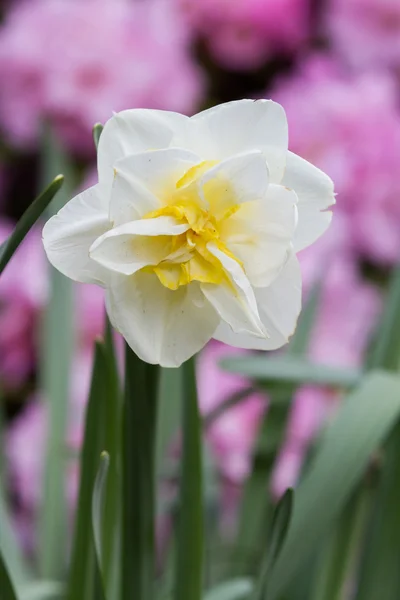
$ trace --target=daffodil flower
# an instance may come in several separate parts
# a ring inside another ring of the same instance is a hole
[[[107,310],[112,323],[141,359],[169,367],[179,365],[198,351],[212,338],[240,347],[267,350],[275,349],[285,344],[294,331],[301,306],[301,276],[296,252],[314,242],[328,227],[332,213],[326,210],[334,202],[333,185],[329,177],[308,162],[288,151],[288,136],[286,116],[281,105],[267,100],[242,100],[214,107],[190,118],[176,113],[153,110],[128,110],[114,115],[105,125],[98,148],[98,183],[72,199],[43,228],[43,242],[50,262],[60,271],[76,281],[96,283],[106,288]]]

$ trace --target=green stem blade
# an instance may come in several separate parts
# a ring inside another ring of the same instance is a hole
[[[0,275],[29,231],[47,207],[62,186],[64,179],[63,175],[58,175],[52,182],[30,205],[19,220],[13,232],[10,236],[0,247]]]
[[[180,492],[180,499],[176,564],[176,574],[174,600],[201,600],[202,594],[203,568],[203,537],[204,527],[202,477],[202,463],[201,424],[198,407],[196,386],[194,358],[184,364],[184,388],[182,430],[183,441],[182,458],[182,468]]]
[[[17,600],[17,596],[12,582],[3,559],[2,553],[0,550],[0,580],[1,600]]]
[[[125,398],[123,416],[122,501],[122,600],[154,600],[154,525],[155,503],[155,443],[158,367],[147,364],[140,360],[126,343]]]

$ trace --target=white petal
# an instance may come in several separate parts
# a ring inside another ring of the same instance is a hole
[[[176,189],[176,184],[190,168],[202,161],[197,155],[189,151],[178,148],[170,148],[165,150],[158,150],[146,152],[130,156],[116,162],[115,166],[116,176],[116,180],[119,180],[120,172],[120,166],[123,173],[129,173],[128,181],[126,175],[127,187],[124,188],[125,193],[129,188],[129,183],[134,183],[138,182],[144,188],[154,197],[158,199],[158,205],[162,202],[168,201],[171,195]],[[114,190],[111,202],[114,204],[118,202],[114,195]]]
[[[89,248],[95,240],[109,229],[111,225],[108,219],[108,215],[103,207],[104,203],[102,196],[104,189],[97,185],[86,190],[71,200],[54,216],[45,224],[43,231],[43,243],[48,258],[52,265],[65,275],[76,281],[90,283],[105,284],[106,271],[89,257]]]
[[[297,222],[297,197],[294,192],[281,186],[272,184],[268,189],[265,199],[261,201],[250,202],[241,206],[239,210],[221,224],[221,239],[232,253],[243,263],[245,272],[252,286],[263,287],[270,285],[286,262],[292,247],[292,242]]]
[[[193,131],[193,143],[190,147],[200,154],[205,156],[209,159],[223,159],[236,154],[252,150],[259,150],[263,152],[268,164],[271,182],[280,183],[284,171],[286,155],[288,144],[288,132],[286,115],[282,106],[270,100],[240,100],[219,105],[198,114],[191,119],[198,130],[196,139],[196,130]]]
[[[113,169],[117,160],[129,155],[150,150],[165,148],[170,146],[175,135],[185,128],[189,118],[177,113],[159,110],[143,109],[133,109],[120,112],[114,115],[105,125],[101,135],[98,150],[98,166],[99,180],[107,185],[111,185],[113,178]]]
[[[289,341],[290,336],[294,333],[301,307],[301,274],[299,264],[294,253],[273,283],[268,287],[255,289],[255,294],[261,319],[270,337],[263,340],[253,336],[233,333],[231,329],[224,323],[220,323],[214,338],[230,345],[243,348],[265,350],[274,350],[281,347]]]
[[[227,211],[235,205],[264,198],[267,191],[269,178],[267,166],[263,154],[259,151],[253,151],[228,158],[208,170],[199,180],[199,187],[211,207],[212,214],[218,219]]]
[[[127,275],[131,275],[145,266],[156,265],[164,259],[171,252],[173,236],[179,235],[190,229],[188,224],[179,224],[173,217],[163,216],[159,218],[138,220],[121,225],[108,231],[94,242],[89,251],[92,259],[105,268]]]
[[[201,288],[205,296],[213,305],[218,312],[222,320],[226,321],[235,333],[246,332],[264,338],[267,334],[260,319],[256,302],[253,290],[242,268],[236,261],[220,250],[212,241],[206,247],[221,263],[231,280],[231,285],[227,284],[202,284]]]
[[[299,221],[295,236],[294,247],[296,252],[308,246],[321,236],[329,226],[332,216],[331,211],[324,210],[333,205],[335,201],[333,182],[325,173],[307,161],[288,151],[285,173],[281,184],[295,190],[299,200],[298,205]]]
[[[153,364],[160,364],[165,367],[177,367],[201,349],[211,338],[219,322],[219,318],[215,310],[204,298],[196,282],[172,292],[162,285],[154,274],[139,272],[130,277],[114,274],[111,287],[108,292],[107,307],[112,324],[119,330],[133,350],[141,359]]]

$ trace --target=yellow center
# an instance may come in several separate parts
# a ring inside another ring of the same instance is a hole
[[[145,268],[156,274],[162,284],[169,289],[174,290],[193,281],[207,283],[220,284],[224,281],[230,282],[221,263],[207,248],[207,244],[212,241],[221,251],[241,264],[239,260],[232,254],[220,238],[221,224],[239,208],[231,186],[225,179],[215,178],[208,180],[199,191],[197,179],[216,163],[212,161],[205,161],[188,170],[176,183],[175,189],[167,201],[165,206],[149,213],[143,218],[156,218],[162,216],[174,217],[178,223],[190,225],[185,233],[170,237],[170,251],[166,258],[157,265]]]

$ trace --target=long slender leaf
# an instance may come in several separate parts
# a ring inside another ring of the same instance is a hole
[[[9,572],[13,580],[18,586],[31,579],[31,574],[22,554],[14,531],[11,524],[11,519],[6,502],[4,489],[0,484],[0,552],[3,556]]]
[[[269,483],[278,450],[281,446],[285,432],[287,415],[293,391],[290,386],[283,386],[270,394],[270,402],[268,411],[264,417],[258,434],[253,454],[251,474],[246,482],[241,503],[237,539],[230,572],[242,575],[249,574],[256,575],[263,555],[270,523],[272,518],[273,502],[269,492]]]
[[[63,175],[57,175],[50,185],[31,203],[18,222],[13,232],[10,236],[0,247],[0,274],[2,273],[12,256],[31,228],[36,222],[45,210],[54,197],[60,189],[63,184],[64,179]]]
[[[181,410],[183,399],[183,367],[173,369],[161,369],[159,385],[159,398],[158,403],[159,407],[157,419],[156,456],[156,472],[158,476],[162,471],[169,444],[170,444],[173,437],[179,431]]]
[[[18,600],[14,586],[12,582],[5,563],[3,557],[1,550],[0,551],[0,582],[1,600]]]
[[[63,600],[65,597],[65,586],[63,583],[50,581],[39,581],[33,582],[28,586],[25,587],[20,590],[20,600]]]
[[[48,429],[46,449],[46,462],[44,472],[44,492],[39,521],[40,548],[39,557],[40,572],[44,579],[58,580],[63,573],[65,566],[65,546],[59,542],[66,537],[67,515],[65,492],[65,458],[63,452],[65,443],[72,355],[74,342],[73,303],[72,298],[73,291],[72,282],[50,266],[50,298],[43,325],[44,337],[42,346],[41,367],[41,384],[48,407]],[[43,179],[48,180],[56,172],[65,172],[66,183],[53,206],[54,211],[64,204],[72,194],[74,178],[70,162],[50,134],[44,149],[44,170]]]
[[[123,518],[122,537],[122,600],[154,600],[154,530],[155,496],[154,491],[156,408],[158,377],[158,367],[146,364],[137,357],[126,344],[125,393],[123,424],[123,445],[122,514]]]
[[[364,482],[350,499],[339,518],[334,524],[329,536],[324,540],[325,544],[318,558],[316,574],[312,596],[312,600],[346,600],[348,593],[349,584],[355,581],[355,574],[360,552],[366,521],[370,514],[371,492]]]
[[[400,563],[399,558],[400,536],[400,424],[399,422],[391,435],[385,450],[385,459],[379,488],[374,506],[373,517],[369,534],[365,541],[365,553],[362,564],[357,600],[373,600],[377,598],[381,600],[398,600],[400,596]]]
[[[93,130],[93,139],[95,144],[96,150],[97,150],[101,134],[103,130],[103,125],[100,123],[98,123],[94,125]]]
[[[245,578],[240,578],[238,579],[233,579],[218,585],[204,596],[204,600],[244,600],[249,597],[253,589],[253,583],[251,579]]]
[[[288,356],[280,357],[275,358],[257,355],[258,356],[248,356],[236,357],[222,360],[221,365],[225,370],[262,381],[275,382],[284,382],[298,385],[303,384],[312,384],[347,389],[355,386],[360,382],[362,374],[359,370],[353,369],[335,368],[323,365],[317,365],[304,358]]]
[[[261,573],[259,582],[254,596],[254,600],[268,600],[268,588],[271,570],[279,555],[286,537],[292,513],[293,505],[293,489],[288,489],[276,507],[271,527],[268,547]]]
[[[371,453],[382,441],[393,426],[400,413],[400,381],[398,377],[381,373],[375,373],[366,377],[364,383],[353,393],[344,402],[335,420],[327,430],[312,465],[297,490],[292,521],[284,547],[271,573],[269,595],[271,600],[278,600],[316,547],[319,540],[325,536],[347,501],[361,477],[368,463]]]
[[[103,553],[104,536],[103,533],[104,511],[105,499],[105,487],[109,468],[110,458],[108,452],[102,452],[100,459],[100,464],[96,478],[95,483],[92,500],[92,523],[95,547],[98,564],[102,567],[104,562]]]
[[[92,504],[92,495],[95,482],[99,458],[104,441],[105,420],[104,375],[106,366],[100,342],[96,342],[92,381],[86,415],[84,440],[81,455],[81,475],[73,545],[69,577],[67,600],[90,600],[93,596],[93,589],[95,577],[95,561],[93,537],[91,508]]]
[[[178,523],[178,532],[176,558],[176,572],[174,600],[201,600],[203,579],[203,553],[204,517],[203,513],[202,462],[201,424],[198,407],[194,359],[191,359],[184,364],[184,400],[182,410],[182,466]]]
[[[109,455],[109,465],[105,488],[102,550],[103,556],[102,562],[99,563],[103,578],[107,597],[112,598],[118,598],[120,583],[120,567],[121,505],[121,454],[122,450],[121,439],[122,397],[119,378],[118,368],[111,325],[107,316],[105,327],[105,340],[103,349],[105,354],[105,420],[106,424],[104,446]]]

